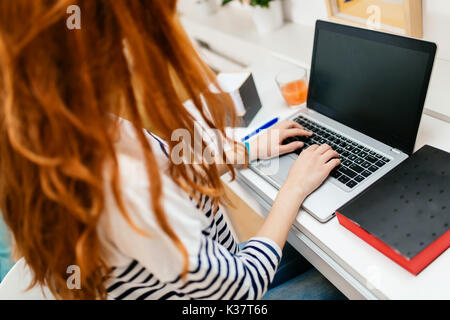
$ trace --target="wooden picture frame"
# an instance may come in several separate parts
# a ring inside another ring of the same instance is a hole
[[[378,30],[418,38],[423,38],[422,5],[422,0],[325,0],[330,21]]]

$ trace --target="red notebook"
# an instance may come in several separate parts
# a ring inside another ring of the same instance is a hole
[[[337,210],[336,214],[341,225],[413,274],[418,274],[450,247],[450,154],[426,145],[350,202]]]

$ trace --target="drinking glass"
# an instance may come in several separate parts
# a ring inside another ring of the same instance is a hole
[[[307,76],[307,70],[299,67],[295,67],[288,70],[281,71],[276,77],[276,81],[279,88],[285,100],[290,107],[299,106],[306,102],[307,98],[308,91]]]

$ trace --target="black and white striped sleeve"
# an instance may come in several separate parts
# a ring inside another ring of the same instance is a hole
[[[276,272],[281,256],[281,251],[277,244],[270,239],[262,238],[254,238],[250,239],[242,250],[238,254],[233,254],[217,242],[205,236],[202,240],[197,256],[191,256],[190,269],[185,279],[178,278],[168,284],[173,288],[173,290],[194,299],[218,299],[241,300],[252,300],[259,299],[264,295]]]

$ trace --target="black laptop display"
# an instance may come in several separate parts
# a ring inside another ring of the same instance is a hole
[[[436,45],[429,42],[331,23],[317,21],[308,102],[308,107],[384,143],[400,150],[408,154],[412,154],[417,134],[436,50]]]

